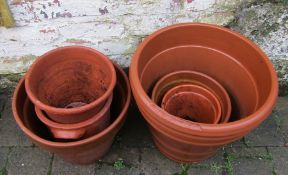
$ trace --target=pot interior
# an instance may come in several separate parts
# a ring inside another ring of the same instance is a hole
[[[169,73],[182,70],[190,70],[204,73],[218,81],[226,90],[230,96],[232,107],[232,111],[230,121],[238,120],[251,114],[256,110],[263,105],[271,89],[272,78],[268,67],[263,58],[255,46],[249,44],[242,38],[229,31],[225,31],[216,27],[197,25],[174,27],[161,33],[159,33],[149,40],[145,45],[139,55],[138,70],[138,74],[143,88],[149,96],[155,83],[162,77]]]
[[[35,96],[42,102],[53,107],[64,108],[70,108],[79,107],[90,103],[103,95],[111,84],[113,73],[107,63],[103,61],[103,56],[97,55],[96,53],[89,50],[78,48],[74,48],[72,49],[64,49],[59,51],[57,50],[49,52],[43,56],[41,61],[37,62],[32,71],[31,69],[30,84],[30,88]]]
[[[162,108],[169,113],[175,116],[188,120],[201,123],[216,123],[217,114],[221,112],[215,110],[215,108],[213,104],[209,99],[202,95],[195,93],[188,92],[184,93],[180,93],[172,95],[167,101],[162,102]]]

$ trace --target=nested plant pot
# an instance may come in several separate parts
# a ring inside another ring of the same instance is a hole
[[[173,72],[168,74],[164,76],[158,81],[157,82],[153,88],[152,94],[151,97],[154,102],[159,105],[161,105],[160,104],[165,93],[170,89],[178,85],[187,84],[193,84],[205,87],[207,89],[212,92],[215,96],[216,95],[221,105],[221,109],[222,113],[221,118],[221,123],[228,122],[231,112],[231,105],[230,98],[224,87],[212,78],[202,73],[193,71],[176,71],[178,72]]]
[[[195,85],[187,85],[179,85],[172,88],[166,92],[162,100],[161,107],[163,109],[172,115],[188,120],[201,123],[213,123],[215,124],[219,122],[221,117],[221,107],[219,102],[216,96],[208,90],[203,87]]]
[[[90,118],[81,122],[72,124],[63,124],[55,122],[49,119],[45,113],[45,112],[35,106],[35,110],[36,114],[40,121],[44,123],[49,129],[54,137],[54,138],[66,140],[77,140],[87,138],[96,134],[100,132],[106,128],[110,123],[110,106],[112,102],[113,96],[114,95],[111,95],[106,102],[100,111]],[[29,101],[27,98],[25,104],[25,105],[29,105]]]
[[[25,86],[27,94],[32,102],[40,109],[46,112],[49,117],[56,122],[61,123],[77,123],[86,120],[96,114],[103,106],[112,93],[116,83],[116,74],[113,65],[109,59],[101,53],[91,48],[76,46],[69,46],[65,47],[61,47],[50,51],[39,57],[31,66],[26,75]]]
[[[193,162],[203,160],[212,155],[221,146],[241,138],[259,125],[264,120],[269,116],[275,104],[278,93],[278,83],[276,74],[271,63],[267,57],[253,42],[239,34],[223,27],[208,24],[198,23],[184,23],[167,27],[160,30],[147,37],[138,47],[132,59],[129,76],[132,90],[137,104],[143,116],[150,126],[153,137],[157,146],[163,154],[170,158],[179,162]],[[230,97],[232,108],[231,116],[228,123],[212,124],[206,124],[187,121],[169,114],[152,101],[149,96],[156,82],[162,77],[173,72],[182,70],[195,71],[203,73],[211,77],[221,84],[226,90]],[[191,150],[198,148],[202,151],[192,155]]]
[[[119,67],[115,65],[117,76],[117,83],[115,88],[113,92],[114,96],[111,106],[111,124],[101,132],[97,134],[87,138],[75,141],[65,142],[56,141],[51,135],[49,131],[46,126],[40,121],[36,115],[34,108],[35,108],[34,104],[30,101],[25,91],[24,78],[19,82],[14,92],[12,103],[13,114],[17,124],[26,135],[37,145],[44,149],[52,152],[61,157],[65,160],[73,163],[80,164],[87,164],[92,163],[103,156],[110,148],[115,136],[124,123],[126,118],[126,114],[128,109],[131,97],[129,82],[127,77],[124,71]],[[28,100],[28,105],[24,108],[24,104],[27,98]]]

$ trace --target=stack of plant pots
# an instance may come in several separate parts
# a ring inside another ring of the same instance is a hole
[[[105,56],[99,52],[90,48],[75,46],[69,46],[55,49],[46,53],[36,60],[30,68],[25,76],[19,83],[14,93],[12,104],[14,117],[17,123],[33,142],[37,144],[41,147],[57,154],[66,160],[74,163],[83,164],[91,163],[103,156],[109,149],[117,132],[124,123],[131,96],[128,78],[121,68],[112,62]]]
[[[252,42],[239,34],[219,26],[199,23],[185,23],[170,26],[157,31],[146,38],[137,49],[132,59],[129,76],[133,94],[140,111],[148,123],[154,142],[161,152],[169,158],[179,162],[198,162],[208,158],[215,154],[218,148],[241,138],[258,126],[264,120],[268,117],[272,110],[278,95],[278,83],[276,74],[271,63],[265,54]]]
[[[224,123],[228,121],[231,113],[231,104],[229,96],[225,89],[215,80],[207,75],[199,72],[191,71],[176,71],[178,72],[173,72],[162,77],[156,84],[153,89],[151,99],[157,104],[166,111],[172,115],[197,122],[204,123]]]

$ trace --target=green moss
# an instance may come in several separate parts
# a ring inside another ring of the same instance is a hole
[[[288,5],[288,0],[267,0],[268,2],[280,4],[284,5]]]
[[[120,170],[126,167],[124,161],[122,160],[119,160],[115,161],[113,165],[115,169],[116,168],[118,170]]]
[[[252,31],[251,34],[255,36],[262,37],[264,37],[268,35],[272,32],[274,32],[278,30],[279,28],[279,23],[274,23],[270,25],[268,22],[263,22],[265,23],[262,23],[258,29]]]
[[[197,22],[201,22],[213,24],[228,26],[231,22],[232,21],[234,21],[235,17],[234,18],[234,13],[229,11],[224,13],[219,13],[213,14],[199,18],[197,21]]]
[[[288,4],[288,0],[258,0],[257,2],[256,0],[257,4],[269,3],[276,4],[284,4],[284,5]]]
[[[219,174],[223,171],[224,167],[225,166],[216,163],[214,163],[210,165],[210,170],[216,174]]]
[[[279,28],[279,23],[274,23],[271,25],[267,26],[266,30],[264,30],[264,35],[268,35],[269,33],[277,31]]]
[[[224,154],[224,159],[225,163],[224,164],[224,168],[228,175],[233,175],[234,173],[233,165],[233,161],[236,159],[233,155],[226,152]]]
[[[5,167],[0,170],[0,175],[7,175],[8,173],[6,168]]]
[[[275,69],[277,73],[278,77],[279,85],[279,96],[287,96],[288,94],[288,79],[287,81],[288,75],[288,60],[282,59],[273,59],[272,61]]]
[[[181,170],[181,172],[180,173],[176,173],[173,175],[186,175],[190,174],[188,172],[191,168],[196,169],[203,169],[210,170],[214,173],[217,174],[221,174],[225,168],[222,164],[215,163],[209,164],[201,163],[203,164],[180,164]]]
[[[176,173],[173,175],[188,175],[188,172],[191,167],[191,164],[180,164],[181,170],[181,172],[180,173]]]
[[[250,20],[250,21],[254,19],[255,19],[255,18],[257,15],[255,11],[254,10],[253,10],[246,11],[246,15],[245,13],[246,17],[246,20]]]
[[[9,74],[5,75],[0,75],[0,93],[11,95],[12,95],[13,92],[15,87],[20,79],[23,75],[24,74]]]

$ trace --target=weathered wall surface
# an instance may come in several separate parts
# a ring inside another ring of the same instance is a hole
[[[288,8],[284,0],[232,0],[228,1],[222,0],[124,0],[120,1],[110,0],[83,0],[79,1],[73,0],[9,0],[8,2],[16,22],[16,27],[10,28],[0,28],[0,89],[7,89],[13,82],[16,79],[14,75],[25,72],[34,60],[40,55],[47,51],[60,46],[73,45],[82,45],[95,48],[102,52],[123,66],[129,66],[131,56],[138,44],[143,38],[159,28],[169,25],[182,22],[204,22],[217,24],[226,26],[245,35],[256,42],[272,60],[279,73],[280,81],[282,87],[288,87]]]

